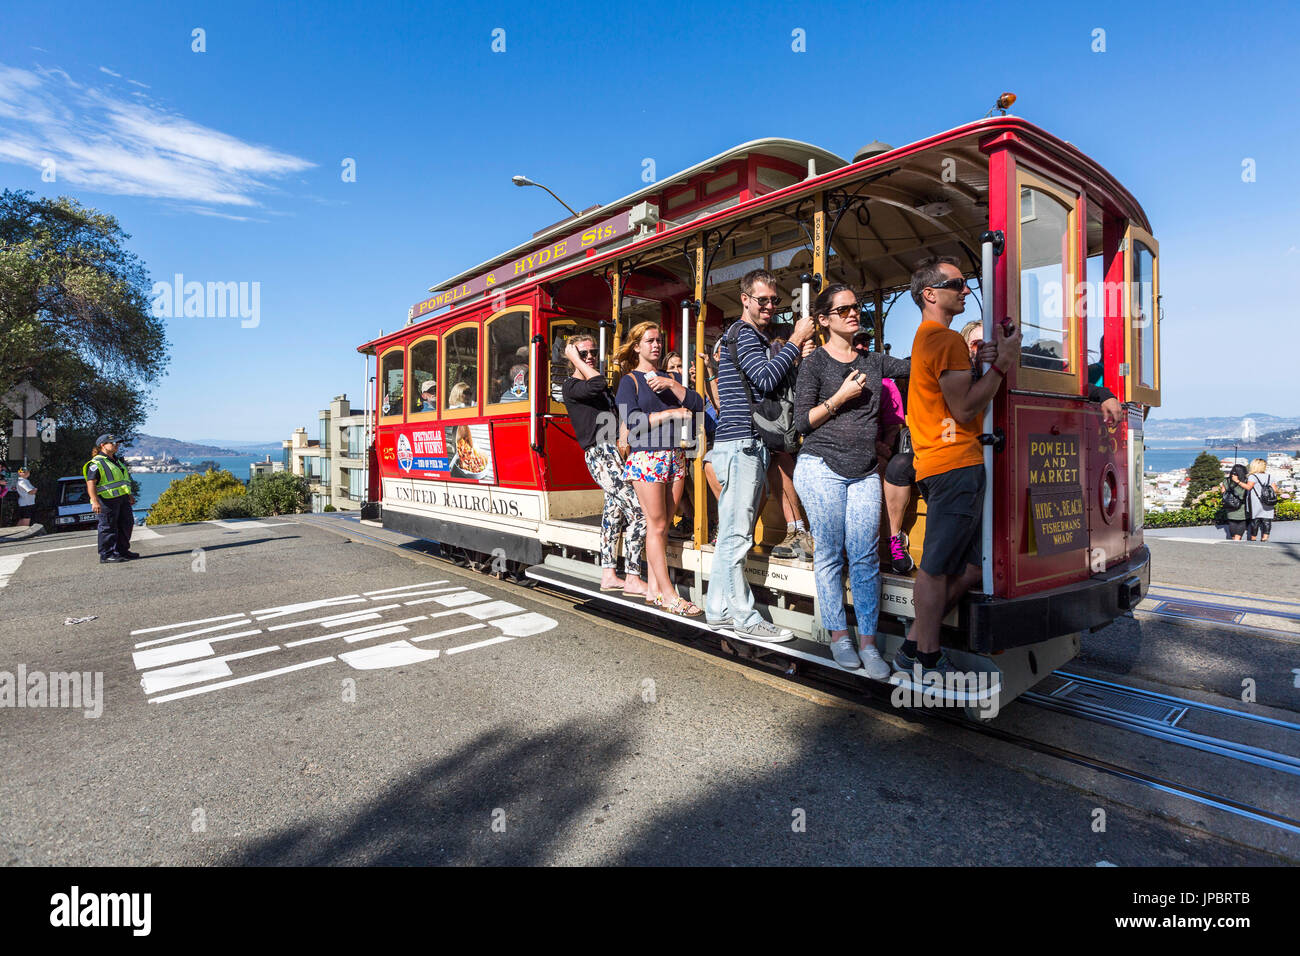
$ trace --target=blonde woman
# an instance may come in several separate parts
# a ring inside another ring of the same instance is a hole
[[[702,613],[700,608],[676,595],[666,562],[668,524],[681,502],[687,470],[684,455],[679,446],[686,424],[704,410],[701,396],[658,369],[663,345],[661,328],[654,322],[642,322],[635,326],[615,357],[624,373],[616,398],[630,451],[623,476],[633,484],[646,521],[647,602],[679,616],[694,617]]]
[[[1276,492],[1272,484],[1272,478],[1267,471],[1267,461],[1262,458],[1256,458],[1250,463],[1248,471],[1248,480],[1246,484],[1249,507],[1249,518],[1246,534],[1246,540],[1253,540],[1258,533],[1260,542],[1267,542],[1271,529],[1271,523],[1275,515]],[[1265,494],[1274,502],[1274,506],[1267,505],[1264,500]]]
[[[460,409],[468,407],[472,404],[470,397],[470,385],[465,382],[458,382],[452,388],[448,396],[447,409]]]

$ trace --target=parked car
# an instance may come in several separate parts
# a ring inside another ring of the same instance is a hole
[[[56,509],[52,531],[70,531],[96,526],[99,517],[93,513],[84,477],[65,477],[59,479]]]

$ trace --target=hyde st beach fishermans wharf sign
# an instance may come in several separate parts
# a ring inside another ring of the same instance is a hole
[[[1043,556],[1087,547],[1088,541],[1080,466],[1080,436],[1076,434],[1051,435],[1031,434],[1029,438],[1028,473],[1030,508],[1030,550]]]
[[[415,304],[408,311],[408,319],[412,321],[451,305],[538,270],[558,263],[626,235],[632,230],[629,213],[623,212],[509,262]]]

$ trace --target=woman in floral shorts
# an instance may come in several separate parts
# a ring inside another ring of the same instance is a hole
[[[701,609],[676,595],[666,558],[668,525],[684,493],[686,470],[685,457],[679,446],[694,415],[703,412],[703,398],[673,378],[657,371],[663,344],[660,326],[649,321],[636,324],[616,356],[624,375],[618,387],[617,402],[630,449],[623,476],[632,483],[646,519],[646,559],[648,602],[672,613],[689,617],[701,615]]]

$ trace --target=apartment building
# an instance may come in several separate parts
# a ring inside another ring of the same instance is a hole
[[[318,512],[331,505],[337,510],[359,510],[366,496],[365,472],[366,454],[364,434],[366,417],[365,410],[353,410],[345,394],[334,397],[327,408],[320,411],[318,417],[318,439],[309,439],[306,428],[296,428],[291,439],[283,442],[283,469],[307,478],[311,492],[312,510]]]

